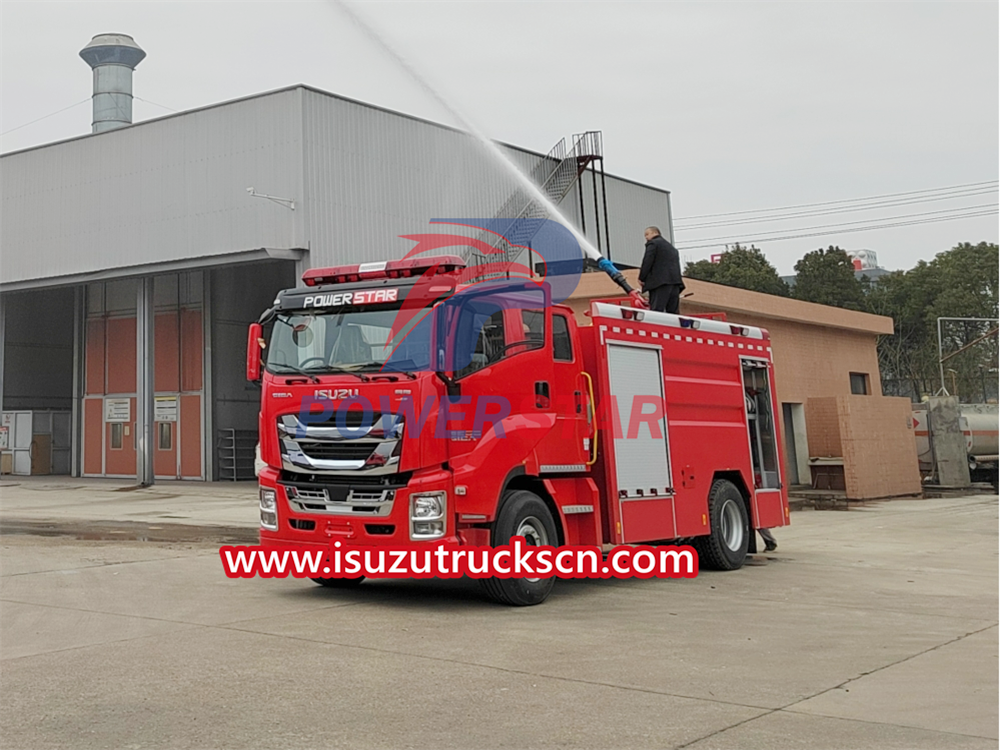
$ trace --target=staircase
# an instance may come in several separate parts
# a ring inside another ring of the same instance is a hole
[[[561,139],[534,168],[529,177],[549,202],[542,202],[531,192],[523,188],[516,189],[494,216],[495,219],[509,219],[509,231],[499,230],[503,237],[484,231],[477,239],[496,248],[498,253],[485,254],[469,248],[464,257],[469,267],[495,263],[499,269],[512,262],[524,251],[523,246],[528,245],[541,226],[541,222],[516,221],[520,219],[544,219],[549,217],[551,208],[559,205],[590,164],[602,156],[602,131],[590,131],[573,136],[573,147],[567,152],[565,139]]]

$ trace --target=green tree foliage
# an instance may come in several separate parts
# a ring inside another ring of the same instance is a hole
[[[996,318],[998,314],[998,245],[984,242],[976,245],[964,243],[938,255],[930,263],[922,261],[909,271],[889,273],[866,285],[865,310],[892,317],[895,323],[895,334],[880,338],[877,346],[884,394],[907,396],[915,400],[934,393],[941,387],[938,359],[937,321],[939,317]],[[947,390],[968,403],[997,397],[997,335],[993,334],[945,361]],[[990,332],[997,324],[991,321],[943,321],[942,326],[942,350],[945,355],[958,351]]]
[[[862,285],[856,278],[853,263],[845,251],[838,247],[830,246],[827,250],[819,249],[807,254],[795,264],[796,280],[793,290],[793,296],[801,300],[856,310],[864,309],[864,291]]]
[[[696,279],[714,283],[719,283],[717,280],[719,263],[714,263],[709,260],[702,260],[695,262],[688,262],[685,267],[683,274],[686,278]]]
[[[736,244],[722,255],[719,263],[704,260],[687,264],[684,275],[687,277],[779,296],[789,296],[789,287],[779,276],[774,266],[769,263],[761,251],[756,247],[752,246],[748,248]]]

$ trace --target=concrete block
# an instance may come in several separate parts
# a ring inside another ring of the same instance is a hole
[[[929,430],[937,479],[941,485],[965,487],[971,485],[965,441],[961,428],[958,398],[953,396],[930,398],[928,402],[928,414]]]

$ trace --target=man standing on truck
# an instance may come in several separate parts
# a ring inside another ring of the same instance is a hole
[[[646,240],[645,251],[638,279],[642,284],[643,291],[649,293],[650,310],[678,314],[680,293],[685,288],[682,278],[678,250],[662,236],[658,227],[650,226],[645,229],[644,234]]]

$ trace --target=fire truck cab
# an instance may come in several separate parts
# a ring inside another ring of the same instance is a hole
[[[334,541],[370,546],[450,543],[500,546],[516,535],[535,545],[609,545],[687,541],[698,550],[701,567],[736,570],[756,547],[753,529],[786,525],[789,518],[777,424],[773,364],[767,331],[726,321],[724,316],[690,317],[641,310],[607,301],[593,302],[582,326],[568,306],[551,304],[547,284],[524,278],[468,284],[460,258],[440,257],[306,271],[304,287],[284,291],[248,334],[248,379],[261,382],[260,457],[261,544],[326,548]],[[488,594],[510,605],[538,604],[550,594],[554,579],[486,579]],[[355,586],[361,579],[313,579],[330,587]]]

